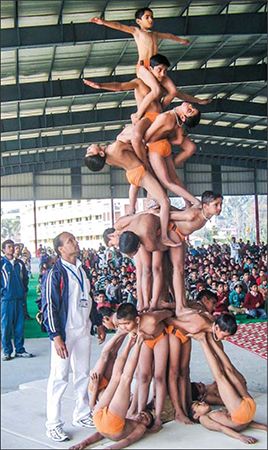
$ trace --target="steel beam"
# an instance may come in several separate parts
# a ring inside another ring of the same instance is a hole
[[[20,130],[21,125],[21,131],[35,131],[53,129],[65,129],[69,127],[77,126],[81,128],[89,125],[94,126],[120,123],[122,121],[130,121],[130,115],[136,111],[136,107],[128,107],[124,108],[115,108],[78,112],[59,114],[53,114],[41,116],[24,117],[20,119],[7,119],[1,122],[1,133],[8,133]],[[196,135],[231,137],[239,139],[266,141],[266,131],[260,131],[227,127],[204,125],[199,125],[192,130],[192,133]]]
[[[260,64],[258,65],[248,65],[242,66],[210,68],[206,69],[172,71],[168,73],[170,77],[178,87],[203,85],[208,84],[241,83],[248,82],[267,81],[267,64]],[[48,81],[44,82],[26,83],[15,85],[5,85],[1,86],[1,102],[35,99],[59,97],[84,95],[85,94],[96,93],[96,90],[85,85],[79,77],[79,79]],[[122,75],[114,77],[97,77],[93,80],[98,83],[117,82],[125,82],[135,78],[135,74],[131,75]]]
[[[41,30],[39,26],[31,27],[23,27],[19,29],[20,33],[20,42],[18,42],[17,28],[1,30],[1,42],[2,50],[9,50],[17,47],[24,48],[36,48],[41,46],[62,45],[72,45],[78,43],[82,43],[126,39],[126,34],[117,30],[91,23],[74,23],[76,24],[55,25],[43,26]],[[243,35],[266,34],[266,29],[267,17],[266,13],[242,13],[240,14],[216,15],[161,18],[155,19],[154,29],[160,31],[167,32],[177,35],[184,35],[186,30],[187,36],[224,35]],[[123,21],[121,23],[126,25],[137,26],[135,20]]]

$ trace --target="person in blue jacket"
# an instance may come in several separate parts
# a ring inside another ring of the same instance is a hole
[[[27,290],[28,277],[26,272],[22,270],[22,266],[19,260],[14,258],[14,251],[15,249],[13,240],[7,239],[2,244],[2,251],[5,255],[1,259],[1,338],[3,350],[3,354],[2,361],[10,361],[13,350],[12,339],[12,331],[14,335],[15,357],[31,358],[33,355],[25,351],[24,344],[24,311],[25,293]]]
[[[90,379],[91,333],[91,318],[92,300],[90,294],[90,283],[81,262],[78,258],[80,251],[76,238],[70,232],[63,232],[54,238],[53,244],[59,259],[45,275],[42,279],[42,307],[44,323],[51,341],[51,368],[47,388],[47,409],[46,436],[56,442],[67,442],[70,438],[63,429],[64,424],[61,419],[61,401],[68,384],[70,365],[73,372],[73,381],[76,403],[73,413],[73,426],[90,428],[95,427],[90,412],[88,386]]]

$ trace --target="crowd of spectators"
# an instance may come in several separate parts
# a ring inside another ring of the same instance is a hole
[[[188,242],[185,263],[185,284],[188,301],[196,300],[198,293],[204,289],[208,289],[215,294],[214,316],[219,315],[224,312],[230,311],[235,314],[247,314],[248,316],[266,318],[267,276],[267,245],[263,242],[259,245],[248,241],[244,243],[241,238],[237,243],[235,238],[232,238],[231,243],[221,244],[214,239],[212,244],[207,246],[203,245],[195,247]],[[114,313],[122,302],[129,302],[137,306],[136,270],[134,261],[126,257],[116,250],[109,249],[101,245],[98,250],[82,248],[80,257],[91,284],[91,294],[98,311],[102,307],[110,308]],[[40,261],[40,283],[43,274],[50,268],[57,258],[53,251],[40,245],[39,249]],[[37,289],[39,294],[40,285]],[[172,297],[170,293],[170,301]]]
[[[204,289],[208,289],[215,294],[215,298],[214,315],[217,316],[224,312],[230,311],[235,314],[245,314],[254,318],[267,318],[266,311],[267,285],[267,246],[262,242],[259,246],[254,242],[251,244],[249,240],[245,245],[241,238],[237,244],[236,239],[232,238],[231,244],[218,244],[214,238],[213,244],[208,246],[206,249],[204,245],[196,248],[188,244],[185,268],[185,275],[187,296],[189,303],[197,298],[199,292]],[[235,249],[231,247],[235,243]]]

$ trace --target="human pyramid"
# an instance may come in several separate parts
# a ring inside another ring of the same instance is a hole
[[[170,34],[153,31],[153,11],[149,8],[141,8],[136,13],[137,28],[97,18],[90,19],[92,23],[105,26],[129,33],[134,37],[138,50],[137,78],[125,83],[116,82],[99,84],[84,80],[92,88],[116,91],[134,89],[138,108],[136,113],[131,116],[132,125],[126,127],[112,144],[107,145],[93,144],[88,147],[84,162],[91,171],[100,171],[106,164],[123,168],[129,183],[130,215],[119,218],[114,227],[104,231],[104,242],[109,246],[119,247],[120,251],[135,259],[137,275],[138,309],[131,304],[121,304],[116,313],[100,307],[105,328],[116,330],[115,335],[105,344],[100,357],[92,372],[90,384],[92,415],[97,432],[70,449],[82,449],[105,438],[116,442],[106,448],[125,448],[140,439],[146,433],[160,432],[164,421],[163,416],[166,403],[169,398],[174,412],[172,419],[187,425],[199,423],[209,430],[220,431],[247,444],[257,442],[256,438],[243,435],[242,431],[248,427],[267,430],[266,426],[253,421],[257,405],[247,390],[246,379],[233,365],[224,351],[221,341],[236,332],[237,324],[233,314],[225,313],[216,318],[212,316],[214,298],[188,306],[184,286],[185,237],[204,226],[211,217],[221,213],[223,195],[210,191],[204,191],[200,201],[188,192],[174,170],[188,159],[195,151],[195,145],[185,134],[183,126],[194,127],[200,122],[200,111],[189,102],[204,104],[211,102],[180,92],[166,74],[170,64],[165,56],[158,54],[158,39],[167,39],[186,45],[190,42]],[[224,405],[225,409],[211,410],[210,404],[198,400],[193,402],[189,372],[191,348],[191,337],[199,341],[215,381],[211,403]],[[136,215],[135,208],[139,187],[143,187],[147,192],[152,207]],[[185,208],[181,210],[171,207],[165,188],[185,199]],[[184,100],[182,104],[169,111],[163,112],[175,97]],[[173,158],[171,154],[171,144],[180,146],[182,151]],[[153,384],[153,399],[149,406],[148,399],[152,380]],[[135,391],[131,394],[131,385],[136,371]],[[127,335],[127,344],[119,351]],[[169,302],[169,291],[175,301]]]

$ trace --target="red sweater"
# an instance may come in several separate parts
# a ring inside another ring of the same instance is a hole
[[[259,291],[256,296],[254,296],[250,293],[252,292],[248,292],[245,298],[243,307],[248,309],[252,309],[263,308],[264,306],[264,300],[262,295]],[[258,304],[259,302],[259,306],[255,306]]]

